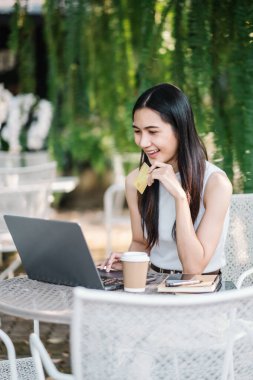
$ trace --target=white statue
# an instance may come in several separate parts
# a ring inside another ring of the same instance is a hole
[[[26,147],[30,150],[38,150],[42,149],[45,140],[48,134],[52,120],[53,112],[51,103],[45,99],[39,100],[32,94],[21,94],[13,97],[6,89],[5,91],[2,85],[0,88],[0,124],[7,122],[2,131],[2,137],[9,145],[9,150],[12,152],[19,152],[22,148],[20,142],[20,134],[22,129],[28,121],[31,110],[32,112],[32,123],[28,126]],[[10,95],[11,96],[7,96],[7,91]]]
[[[0,83],[0,126],[6,121],[8,113],[8,111],[10,107],[10,103],[13,96],[12,96],[11,92],[4,88],[4,85]]]

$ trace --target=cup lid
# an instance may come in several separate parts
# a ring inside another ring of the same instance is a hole
[[[121,257],[121,261],[138,262],[145,262],[150,261],[150,258],[148,256],[146,252],[124,252]]]

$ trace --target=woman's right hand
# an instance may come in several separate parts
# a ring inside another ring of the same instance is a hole
[[[120,260],[123,253],[117,252],[112,252],[109,257],[105,261],[100,264],[99,268],[103,270],[104,269],[107,271],[105,272],[110,272],[111,269],[122,270],[122,264]]]

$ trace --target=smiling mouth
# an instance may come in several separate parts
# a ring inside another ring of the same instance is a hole
[[[154,155],[155,154],[159,152],[159,149],[154,150],[145,152],[148,156]]]

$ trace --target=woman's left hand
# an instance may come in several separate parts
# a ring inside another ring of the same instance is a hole
[[[159,180],[168,191],[175,198],[181,197],[186,195],[180,183],[177,178],[172,166],[172,165],[157,161],[155,161],[152,165],[149,170],[148,181],[148,186],[152,185],[155,179]]]

